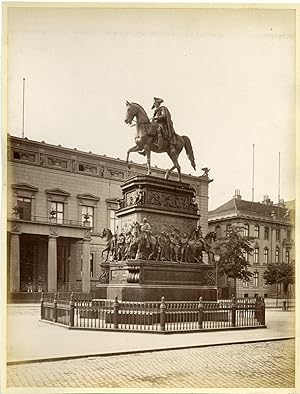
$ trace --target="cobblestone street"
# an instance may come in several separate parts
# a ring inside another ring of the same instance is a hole
[[[186,349],[139,354],[102,357],[89,357],[81,359],[51,362],[46,362],[11,366],[7,367],[7,387],[53,387],[128,388],[203,388],[266,387],[289,388],[294,387],[294,352],[295,340],[284,340],[280,341],[209,347],[194,349]]]

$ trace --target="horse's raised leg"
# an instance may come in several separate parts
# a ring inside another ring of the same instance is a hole
[[[147,175],[151,175],[151,151],[149,146],[145,144],[144,149],[146,153],[147,159]]]
[[[131,152],[137,152],[141,150],[141,148],[137,145],[133,146],[135,147],[130,148],[127,152],[126,163],[129,170],[132,167],[129,164],[129,156]]]

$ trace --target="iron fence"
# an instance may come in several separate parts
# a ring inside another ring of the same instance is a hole
[[[101,299],[93,299],[87,295],[77,294],[72,293],[69,300],[57,294],[42,294],[41,303],[41,319],[64,325],[70,328],[135,331],[143,332],[169,333],[247,327],[265,327],[265,307],[264,300],[259,298],[245,300],[233,298],[225,303],[221,303],[214,301],[203,301],[201,297],[198,301],[166,301],[163,296],[160,302],[140,302],[124,301]]]

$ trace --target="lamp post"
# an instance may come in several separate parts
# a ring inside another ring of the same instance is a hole
[[[218,263],[220,260],[220,255],[216,254],[214,255],[215,265],[215,277],[216,291],[217,301],[219,297],[218,296]]]

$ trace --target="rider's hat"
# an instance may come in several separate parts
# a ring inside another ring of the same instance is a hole
[[[151,109],[154,109],[155,107],[155,105],[156,103],[161,104],[164,100],[160,98],[154,97],[154,103]]]

